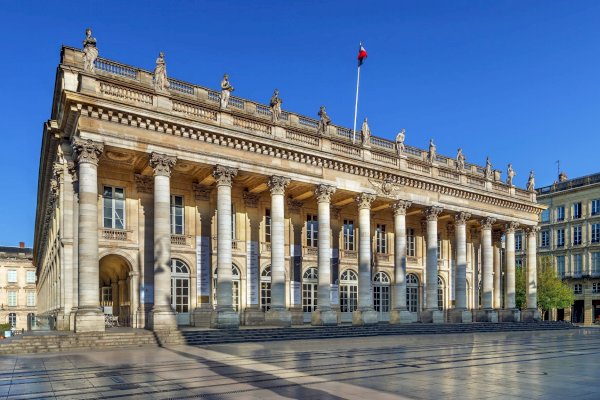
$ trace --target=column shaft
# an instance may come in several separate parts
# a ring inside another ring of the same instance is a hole
[[[515,230],[511,223],[511,227],[507,226],[506,235],[506,273],[506,288],[505,309],[512,309],[516,308],[515,285]]]
[[[426,218],[426,247],[426,309],[431,311],[438,310],[438,265],[437,256],[438,234],[438,228],[437,224],[438,216],[441,212],[443,208],[434,206],[429,208],[424,211]]]
[[[537,310],[537,273],[536,266],[537,268],[536,251],[536,238],[538,230],[537,226],[532,228],[527,231],[527,266],[526,264],[527,272],[527,309]]]
[[[230,182],[225,182],[221,181],[217,186],[217,285],[216,290],[218,311],[233,311],[232,304],[232,241],[231,186]]]
[[[501,243],[498,238],[498,240],[494,240],[493,253],[493,308],[497,309],[501,309],[501,285],[502,279],[501,256]]]
[[[461,213],[455,217],[456,223],[456,249],[457,265],[455,285],[455,308],[462,310],[467,309],[466,271],[467,263],[466,253],[467,249],[466,242],[466,220],[471,216],[465,213]]]
[[[407,264],[406,219],[406,209],[411,206],[411,202],[407,202],[401,200],[393,205],[394,211],[394,239],[395,237],[394,250],[395,280],[393,299],[393,308],[397,310],[407,310],[406,297],[406,268]]]
[[[318,205],[318,309],[322,311],[329,311],[331,308],[331,300],[330,296],[331,290],[331,254],[330,231],[330,202],[322,196],[319,200]]]
[[[359,270],[358,293],[358,310],[363,310],[367,311],[373,309],[371,287],[371,245],[370,222],[370,208],[362,207],[359,210]]]
[[[167,311],[171,309],[171,249],[170,208],[170,177],[163,175],[154,175],[154,243],[155,247],[154,252],[154,310],[160,310]]]
[[[492,218],[487,218],[481,222],[482,226],[481,241],[482,239],[483,278],[483,282],[482,305],[484,309],[493,309],[493,259],[492,236],[492,225],[496,220]]]

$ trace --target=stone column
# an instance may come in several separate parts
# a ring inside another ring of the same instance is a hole
[[[506,269],[505,274],[506,278],[505,282],[505,298],[504,309],[500,313],[500,320],[503,322],[516,322],[520,321],[520,312],[516,307],[515,276],[515,230],[518,228],[519,224],[515,222],[510,223],[505,225],[505,249]]]
[[[394,261],[395,273],[393,290],[392,294],[393,306],[390,315],[390,322],[391,324],[416,322],[412,313],[408,312],[406,301],[406,278],[407,254],[406,223],[406,211],[413,204],[409,201],[399,200],[392,204],[392,208],[394,212]]]
[[[312,325],[337,325],[337,313],[331,309],[331,261],[330,220],[330,205],[331,195],[335,192],[336,188],[332,186],[321,184],[315,190],[315,195],[318,205],[318,293],[317,309],[312,312]]]
[[[136,328],[143,328],[143,326],[140,322],[138,312],[139,314],[139,272],[129,272],[130,282],[129,288],[130,294],[130,305],[131,323],[131,327]]]
[[[238,169],[217,165],[213,171],[213,175],[216,181],[217,187],[217,281],[216,288],[217,306],[211,317],[211,326],[214,328],[224,329],[239,328],[239,317],[238,313],[234,311],[232,303],[233,290],[232,287],[232,237],[231,192],[233,179],[238,173]]]
[[[444,312],[438,309],[438,271],[437,248],[438,231],[437,222],[439,214],[443,211],[442,207],[436,206],[432,206],[423,211],[426,218],[426,240],[427,244],[426,267],[426,308],[422,313],[421,320],[423,322],[444,323]]]
[[[118,284],[118,291],[119,295],[118,308],[119,323],[122,325],[127,323],[127,319],[129,315],[122,313],[121,310],[122,305],[129,300],[126,296],[126,290],[125,292],[126,284],[126,280],[122,279],[119,279]]]
[[[291,313],[286,307],[285,262],[284,219],[284,209],[285,205],[284,200],[285,187],[290,183],[290,179],[286,177],[276,176],[272,176],[268,182],[271,193],[271,301],[271,307],[265,314],[265,323],[268,325],[287,326],[291,326]]]
[[[370,222],[370,206],[377,196],[367,193],[361,193],[356,199],[359,210],[359,263],[358,267],[359,271],[358,292],[358,309],[353,312],[353,325],[360,325],[375,324],[379,321],[377,314],[374,310],[371,289],[371,245]]]
[[[98,245],[98,192],[97,169],[99,158],[103,150],[103,144],[78,138],[74,138],[72,145],[77,156],[79,184],[78,251],[78,276],[79,280],[78,293],[78,308],[75,320],[75,332],[104,331],[104,319],[99,300],[99,268]]]
[[[526,289],[527,309],[522,312],[522,319],[524,322],[537,321],[541,321],[541,316],[537,307],[537,262],[536,258],[537,242],[537,234],[540,228],[536,226],[532,226],[527,229],[527,262],[526,266],[527,270],[526,279],[527,284]]]
[[[501,290],[502,286],[502,276],[501,253],[501,243],[502,231],[494,231],[492,237],[493,235],[493,308],[497,310],[502,308],[501,300],[502,300]]]
[[[466,269],[467,267],[467,245],[466,224],[472,214],[465,212],[461,212],[455,216],[455,232],[456,254],[456,266],[455,289],[455,308],[450,313],[451,322],[457,322],[468,323],[472,322],[472,313],[468,308],[468,296],[466,287],[467,279]]]
[[[493,259],[492,236],[492,226],[495,222],[494,218],[488,217],[480,221],[481,227],[482,261],[483,261],[482,270],[483,285],[482,302],[483,310],[477,311],[476,316],[476,321],[481,322],[498,322],[498,314],[493,309]]]

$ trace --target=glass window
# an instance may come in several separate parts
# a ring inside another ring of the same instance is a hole
[[[373,306],[375,311],[379,313],[385,313],[389,312],[390,308],[390,279],[388,275],[383,272],[378,272],[375,276],[373,284]]]
[[[543,210],[541,214],[541,222],[544,223],[549,222],[550,220],[550,210],[548,209],[544,210]]]
[[[416,255],[415,234],[415,230],[412,228],[407,228],[406,230],[407,246],[407,256],[410,257],[415,257]]]
[[[437,259],[439,260],[443,259],[443,253],[442,251],[443,247],[443,243],[439,233],[438,232],[437,247]]]
[[[344,250],[353,251],[355,250],[354,229],[354,225],[353,220],[344,219],[343,232]]]
[[[580,254],[574,254],[573,256],[573,260],[574,274],[578,276],[580,276],[582,273],[582,255]]]
[[[592,252],[591,255],[591,273],[594,274],[600,274],[600,252]]]
[[[7,282],[10,283],[17,283],[17,271],[15,270],[8,270],[7,275]]]
[[[522,250],[523,250],[523,235],[521,234],[516,234],[515,237],[515,250],[519,251]]]
[[[565,256],[558,256],[556,257],[557,269],[557,273],[559,278],[564,278],[565,274]]]
[[[591,201],[591,215],[596,215],[600,214],[600,199],[595,199]]]
[[[340,311],[343,313],[354,312],[357,308],[358,300],[358,275],[354,271],[347,269],[341,274],[340,281],[339,293],[340,299]]]
[[[515,267],[518,268],[522,268],[523,266],[523,259],[522,257],[519,257],[515,258]]]
[[[577,219],[581,218],[582,214],[581,202],[579,202],[573,204],[573,219]]]
[[[181,261],[176,259],[171,259],[171,308],[178,313],[189,313],[190,293],[190,281],[189,270],[186,264]]]
[[[28,307],[32,307],[36,305],[35,296],[35,292],[31,291],[28,291],[26,297],[27,305]]]
[[[591,225],[591,242],[594,243],[599,243],[600,241],[600,223],[595,223]]]
[[[303,312],[307,313],[316,310],[318,303],[318,275],[317,268],[312,267],[307,269],[303,275],[302,286],[302,300]]]
[[[408,274],[406,277],[407,293],[406,291],[407,301],[407,305],[408,311],[413,312],[418,312],[419,306],[418,296],[418,292],[419,282],[417,276],[413,274]]]
[[[592,293],[600,293],[600,283],[596,282],[594,284],[593,282],[592,289]]]
[[[103,186],[103,212],[104,228],[113,229],[125,229],[125,208],[124,189],[119,187]]]
[[[270,209],[266,209],[265,212],[265,242],[267,243],[271,243],[271,214]]]
[[[559,221],[564,221],[565,217],[565,207],[563,206],[558,206],[556,209],[556,220]]]
[[[575,284],[574,287],[574,294],[582,294],[582,284]]]
[[[438,310],[443,311],[444,309],[444,283],[443,279],[439,276],[438,277]]]
[[[10,324],[12,328],[16,328],[17,320],[17,318],[16,313],[9,313],[8,318],[8,323]]]
[[[15,291],[8,291],[8,306],[13,307],[17,306],[17,292]]]
[[[103,306],[109,306],[113,304],[108,304],[108,303],[112,303],[112,288],[109,286],[105,286],[103,287],[102,288],[102,300]]]
[[[556,243],[557,247],[564,247],[565,243],[565,232],[564,228],[561,228],[556,230]]]
[[[31,270],[28,270],[26,274],[26,282],[29,283],[36,283],[36,272]]]
[[[173,195],[171,197],[170,209],[171,229],[171,234],[182,235],[184,234],[184,215],[183,196]]]
[[[386,228],[385,224],[377,224],[376,227],[376,252],[382,254],[387,254],[387,245]]]
[[[260,289],[260,303],[262,311],[267,311],[270,309],[271,297],[271,266],[269,265],[262,270],[261,275],[260,282],[261,280]]]
[[[573,245],[578,245],[582,244],[582,227],[580,226],[574,226],[573,229]]]
[[[318,247],[318,219],[317,215],[313,215],[307,214],[306,231],[306,236],[307,240],[306,245],[309,247]]]
[[[236,214],[235,207],[232,203],[231,210],[231,222],[232,230],[231,234],[232,240],[236,240]]]
[[[550,244],[550,231],[548,230],[545,230],[541,231],[541,240],[540,247],[548,247]]]

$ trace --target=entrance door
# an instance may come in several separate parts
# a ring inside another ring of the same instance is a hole
[[[313,267],[306,270],[303,275],[302,286],[302,292],[303,312],[304,322],[311,322],[312,313],[317,307],[317,298],[318,294],[317,290],[318,286],[318,275],[317,268]]]
[[[234,265],[232,265],[232,306],[234,310],[239,314],[241,309],[240,282],[240,270]],[[217,294],[216,290],[217,286],[217,269],[215,269],[213,276],[213,303],[216,308],[217,302]]]
[[[390,279],[388,275],[383,272],[378,272],[375,276],[373,286],[373,302],[374,310],[378,313],[378,317],[379,321],[389,321],[390,297]]]
[[[189,267],[181,261],[177,259],[172,259],[171,268],[171,303],[173,309],[177,314],[177,325],[190,325],[190,314],[189,310],[190,306],[190,276]]]
[[[341,274],[339,291],[340,295],[340,304],[341,322],[352,322],[352,313],[357,309],[358,287],[358,276],[353,270],[346,270]]]

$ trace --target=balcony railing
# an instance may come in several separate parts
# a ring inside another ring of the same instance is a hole
[[[318,247],[307,246],[303,246],[303,254],[306,256],[318,256]]]
[[[125,230],[113,229],[103,228],[102,231],[102,238],[106,240],[125,241],[129,240],[129,235],[130,231]]]
[[[358,252],[355,250],[343,250],[341,251],[342,259],[357,259],[358,255]]]
[[[190,244],[191,236],[187,235],[180,235],[172,234],[171,237],[171,244],[174,245],[185,246],[189,246]]]
[[[269,242],[262,242],[261,245],[261,252],[271,252],[271,243]]]

